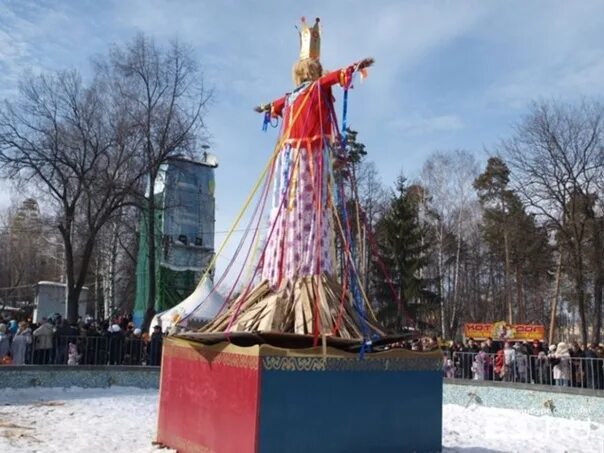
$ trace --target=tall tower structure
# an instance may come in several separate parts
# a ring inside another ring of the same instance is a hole
[[[156,226],[156,295],[155,312],[162,312],[179,303],[195,290],[200,278],[210,263],[214,254],[215,205],[214,190],[215,186],[214,171],[218,164],[216,158],[204,152],[203,160],[199,161],[173,158],[169,160],[161,169],[154,188],[154,196],[160,208],[157,213]],[[143,218],[142,222],[137,261],[137,283],[134,319],[137,326],[141,324],[146,310],[149,292],[147,236],[149,232]]]

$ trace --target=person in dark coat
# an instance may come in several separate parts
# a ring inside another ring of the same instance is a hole
[[[539,340],[533,340],[532,344],[528,346],[529,353],[530,377],[533,382],[537,383],[537,377],[538,357],[541,352],[545,353],[543,346]],[[539,377],[539,381],[543,381],[542,377]]]
[[[124,352],[124,347],[125,335],[120,326],[114,323],[110,328],[108,335],[109,345],[109,364],[113,365],[117,365],[122,364]]]
[[[584,354],[585,359],[583,360],[584,370],[586,382],[586,387],[592,389],[598,389],[598,379],[599,375],[598,370],[599,365],[601,368],[601,362],[597,360],[598,356],[593,344],[588,344]]]
[[[142,333],[141,329],[135,328],[130,335],[126,335],[125,346],[124,365],[141,365],[144,357],[144,342],[142,338]]]
[[[153,333],[152,333],[148,348],[148,364],[152,366],[161,366],[161,358],[163,341],[163,337],[160,326],[156,325],[153,329]]]
[[[584,357],[584,353],[582,349],[578,343],[574,342],[571,347],[569,352],[571,357],[571,387],[578,387],[582,388],[585,387],[585,376],[584,363],[583,359]]]
[[[492,338],[488,337],[483,348],[487,354],[496,354],[499,348],[495,345]]]
[[[544,351],[540,351],[534,359],[533,361],[534,369],[533,380],[535,384],[546,385],[551,385],[552,372],[551,365]]]
[[[89,365],[106,365],[108,360],[107,353],[107,339],[103,337],[96,327],[91,324],[85,324],[83,330],[83,363]]]
[[[468,379],[472,379],[473,375],[472,371],[472,367],[474,360],[475,355],[479,352],[479,345],[475,342],[473,338],[469,338],[463,351],[464,353],[462,356],[463,366],[463,376]]]

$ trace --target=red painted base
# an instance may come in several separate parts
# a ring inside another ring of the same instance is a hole
[[[211,347],[183,340],[171,338],[164,343],[160,387],[160,400],[157,441],[161,444],[177,449],[179,453],[196,452],[254,452],[257,435],[259,391],[259,347],[239,348],[226,344]]]

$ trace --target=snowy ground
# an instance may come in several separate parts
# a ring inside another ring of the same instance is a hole
[[[0,391],[0,451],[12,451],[21,453],[38,452],[42,453],[59,452],[114,452],[143,453],[159,451],[166,453],[170,450],[155,449],[150,442],[154,439],[156,425],[158,390],[144,390],[121,387],[114,387],[109,389],[46,389],[42,388],[22,389],[5,389]]]
[[[157,391],[115,387],[110,389],[50,389],[0,390],[0,451],[39,452],[92,452],[97,451],[135,453],[169,451],[156,449],[151,444],[155,432],[157,399]],[[474,406],[467,408],[447,404],[444,408],[443,446],[445,452],[597,452],[604,453],[604,425],[587,421],[576,421],[558,418],[531,416],[515,411]]]
[[[466,407],[455,405],[445,405],[443,413],[443,438],[444,452],[533,452],[564,453],[577,452],[604,453],[604,424],[544,416],[533,416],[513,410],[474,406]]]

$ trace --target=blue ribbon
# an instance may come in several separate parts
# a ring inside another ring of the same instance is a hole
[[[363,359],[366,351],[371,350],[372,340],[368,339],[369,335],[363,300],[355,273],[351,265],[350,272],[350,290],[353,297],[353,301],[355,305],[360,318],[362,333],[365,339],[362,344],[359,355],[359,360]],[[344,88],[343,101],[342,126],[342,148],[344,151],[347,144],[347,121],[348,99],[348,87]],[[345,232],[350,246],[351,258],[354,261],[357,257],[356,247],[352,236],[349,230]],[[344,223],[347,221],[347,210],[345,200],[340,200]]]
[[[270,112],[266,111],[268,112],[265,112],[263,122],[262,129],[265,133],[267,130],[268,126],[270,123]]]
[[[362,360],[371,343],[369,336],[368,328],[364,303],[356,276],[354,265],[351,265],[349,271],[350,285],[350,289],[354,305],[359,316],[363,336],[364,340],[359,354],[359,359]],[[345,228],[344,232],[350,248],[350,259],[354,262],[357,257],[357,253],[355,243],[349,228]],[[343,198],[343,192],[340,198],[340,209],[342,210],[343,224],[348,226],[348,214],[345,200]]]
[[[372,345],[373,341],[369,339],[363,341],[361,347],[359,355],[359,360],[363,360],[365,353],[366,352],[370,352],[371,350]]]
[[[342,126],[342,138],[343,144],[342,142],[343,149],[346,147],[347,139],[346,131],[347,127],[347,120],[348,98],[348,89],[347,87],[344,91],[343,98],[343,103]]]

